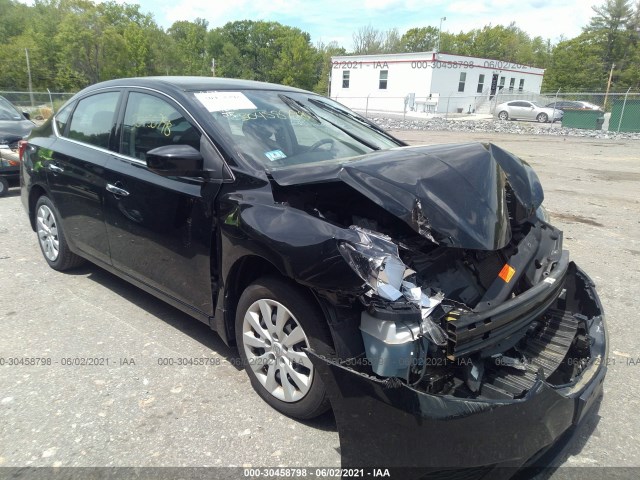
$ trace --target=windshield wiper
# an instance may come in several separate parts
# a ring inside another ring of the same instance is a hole
[[[317,123],[321,123],[321,122],[317,115],[310,109],[300,102],[290,97],[283,94],[278,94],[279,98],[288,106],[298,114],[306,114],[312,117]]]
[[[283,94],[280,94],[279,97],[284,103],[298,113],[302,112],[309,115],[319,123],[321,123],[321,119],[367,147],[373,150],[380,150],[380,147],[372,144],[363,139],[344,128],[336,124],[323,116],[319,116],[314,112],[302,103],[294,99]]]
[[[309,102],[322,109],[338,115],[346,117],[360,124],[373,129],[377,132],[381,134],[398,145],[399,141],[390,135],[384,130],[369,120],[358,116],[346,111],[337,108],[324,102],[314,99],[309,99]],[[401,143],[402,146],[407,144]]]

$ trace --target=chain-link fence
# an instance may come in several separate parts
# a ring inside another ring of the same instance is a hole
[[[521,100],[533,102],[540,106],[562,111],[562,126],[572,128],[599,129],[617,132],[640,132],[640,92],[630,90],[626,92],[605,93],[601,92],[564,92],[560,91],[541,93],[508,90],[491,93],[487,91],[474,95],[461,95],[453,93],[448,95],[433,94],[425,97],[420,97],[410,94],[403,97],[375,95],[359,96],[336,96],[331,98],[368,117],[372,117],[390,114],[413,118],[429,118],[434,117],[455,118],[468,117],[478,119],[495,119],[501,104]]]
[[[20,110],[28,112],[34,120],[43,120],[48,118],[60,108],[74,93],[66,92],[52,92],[48,91],[44,92],[8,91],[4,91],[0,90],[0,96],[4,97]]]

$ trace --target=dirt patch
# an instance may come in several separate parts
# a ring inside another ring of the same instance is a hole
[[[604,227],[604,225],[592,219],[585,217],[577,215],[560,213],[550,212],[552,219],[561,220],[569,222],[580,223],[600,227]]]
[[[599,178],[606,181],[627,181],[640,182],[640,172],[616,171],[601,170],[591,169],[586,170]]]

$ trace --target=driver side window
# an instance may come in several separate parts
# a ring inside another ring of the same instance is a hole
[[[200,132],[192,125],[184,117],[178,110],[166,101],[153,95],[136,92],[131,92],[128,97],[121,134],[121,153],[144,161],[148,151],[158,147],[169,145],[189,145],[198,150],[200,149]]]

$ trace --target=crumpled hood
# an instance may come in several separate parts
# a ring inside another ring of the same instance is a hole
[[[375,152],[340,163],[324,162],[290,167],[269,172],[276,183],[282,186],[298,185],[321,182],[342,181],[394,215],[402,219],[421,235],[441,245],[469,249],[494,250],[504,247],[512,238],[505,196],[505,188],[508,183],[519,201],[530,215],[543,203],[543,192],[537,175],[527,163],[492,144],[472,143],[468,144],[407,147]]]

